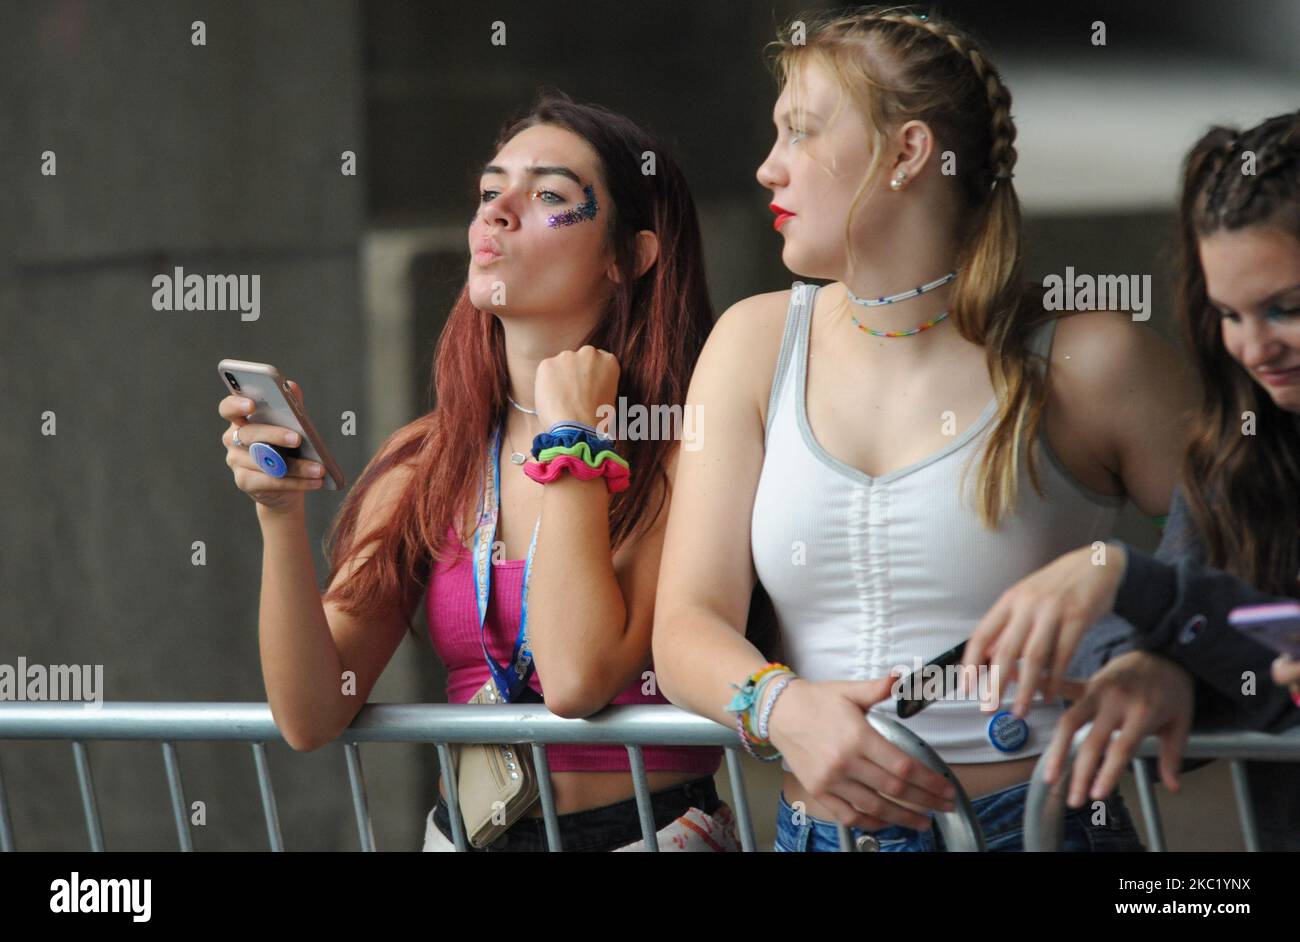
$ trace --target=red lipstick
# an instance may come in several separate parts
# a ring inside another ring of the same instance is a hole
[[[773,225],[774,230],[779,231],[781,227],[788,219],[793,218],[796,214],[787,210],[773,202],[769,205],[769,209],[776,215]]]

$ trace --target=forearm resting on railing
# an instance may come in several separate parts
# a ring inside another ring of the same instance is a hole
[[[762,668],[767,661],[754,645],[719,616],[705,609],[681,607],[664,613],[656,619],[653,648],[656,676],[661,692],[676,705],[734,728],[735,716],[724,709],[736,692],[732,684],[741,685],[748,675]]]
[[[287,512],[257,507],[263,540],[263,559],[259,613],[259,648],[265,687],[271,712],[284,738],[297,751],[311,750],[336,737],[355,716],[356,698],[341,693],[342,662],[322,604],[302,507]]]

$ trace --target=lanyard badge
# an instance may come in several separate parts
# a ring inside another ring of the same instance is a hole
[[[534,668],[526,633],[528,588],[540,524],[540,514],[535,525],[525,562],[518,634],[513,646],[509,665],[503,667],[492,658],[486,646],[486,617],[490,596],[493,545],[500,511],[500,483],[499,464],[501,429],[499,425],[494,434],[492,447],[485,460],[480,514],[474,537],[473,557],[476,598],[480,628],[480,642],[489,671],[499,694],[504,702],[514,702],[526,688]]]

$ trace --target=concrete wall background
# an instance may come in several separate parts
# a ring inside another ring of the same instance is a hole
[[[1,36],[5,130],[3,312],[5,362],[0,381],[5,404],[0,459],[6,472],[0,616],[4,662],[104,664],[105,697],[114,700],[265,700],[256,645],[261,540],[251,501],[234,487],[220,441],[218,360],[228,356],[276,363],[299,383],[350,477],[370,454],[368,443],[336,434],[338,414],[354,409],[367,430],[357,246],[364,223],[364,181],[339,174],[340,152],[353,149],[365,160],[359,8],[335,3],[5,3]],[[70,747],[64,744],[5,744],[3,759],[18,845],[26,850],[86,847]],[[175,845],[159,748],[92,742],[90,751],[108,848],[169,849]],[[194,743],[179,746],[187,798],[208,803],[208,827],[194,829],[199,850],[266,847],[250,749],[243,745]],[[299,756],[282,744],[269,749],[286,842],[298,850],[357,846],[348,815],[345,765],[337,748]],[[238,312],[154,311],[151,278],[178,265],[188,272],[261,275],[261,319],[243,323]],[[309,503],[309,535],[318,546],[340,497],[330,492]],[[372,799],[389,802],[403,779],[372,766]],[[57,153],[57,177],[39,174],[43,150]],[[207,46],[190,44],[194,20],[206,23]],[[207,566],[191,565],[191,543],[206,544]],[[57,435],[39,434],[44,411],[56,414]],[[380,844],[399,840],[378,823]]]

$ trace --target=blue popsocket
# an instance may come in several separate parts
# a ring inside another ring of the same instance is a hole
[[[288,466],[284,459],[273,447],[261,442],[255,442],[250,446],[249,451],[251,456],[261,470],[272,477],[281,478],[287,474]]]

